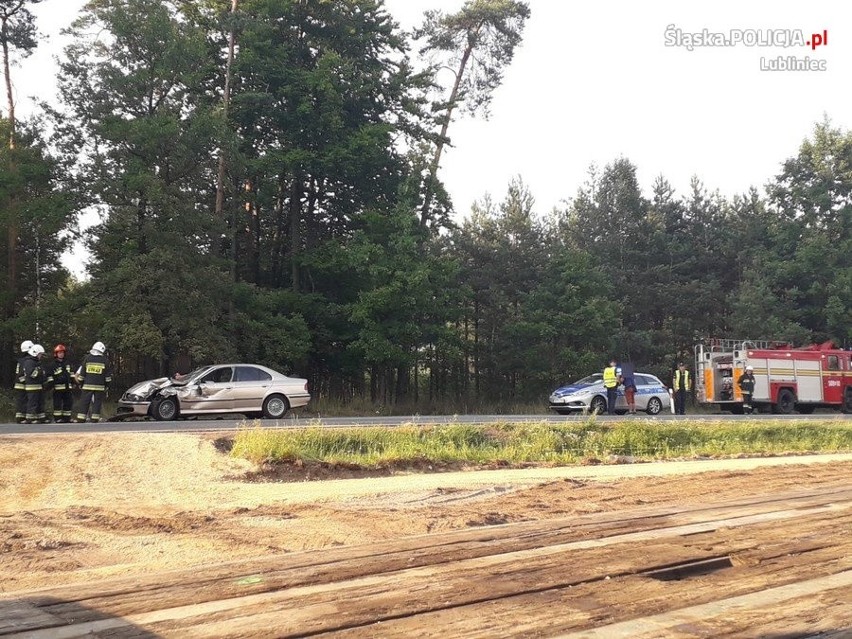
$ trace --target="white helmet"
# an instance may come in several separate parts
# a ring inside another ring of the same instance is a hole
[[[748,365],[745,370],[748,371],[753,371],[754,369],[752,365]]]
[[[92,346],[91,353],[97,355],[105,355],[106,347],[104,343],[100,341],[96,341]]]
[[[34,344],[29,350],[29,354],[33,357],[37,357],[40,355],[44,354],[45,350],[42,346],[38,344]]]
[[[34,346],[34,343],[30,340],[24,340],[20,345],[20,349],[21,353],[28,353],[30,349]]]

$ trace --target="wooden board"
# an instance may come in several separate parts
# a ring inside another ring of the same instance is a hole
[[[0,602],[13,612],[16,625],[0,623],[0,637],[39,639],[69,637],[302,637],[442,637],[546,636],[711,636],[727,628],[750,637],[768,620],[767,609],[800,610],[816,606],[796,623],[823,632],[839,632],[852,627],[852,566],[852,490],[834,489],[745,499],[690,509],[652,509],[486,527],[400,539],[391,542],[300,553],[145,576],[6,595]]]

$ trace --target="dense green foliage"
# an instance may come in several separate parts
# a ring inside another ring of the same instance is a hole
[[[813,452],[846,452],[852,449],[852,426],[830,421],[809,423],[803,426],[774,421],[708,422],[661,422],[650,420],[628,420],[604,425],[591,418],[574,422],[499,423],[486,426],[463,424],[393,428],[271,430],[256,428],[243,429],[235,437],[232,454],[257,463],[310,463],[353,464],[368,468],[430,463],[457,463],[474,465],[540,463],[556,465],[583,461],[616,462],[751,454],[755,455]]]
[[[634,165],[625,158],[595,170],[564,209],[542,212],[520,177],[499,201],[484,198],[469,211],[455,211],[436,174],[455,112],[481,113],[488,105],[523,35],[528,4],[511,0],[468,0],[456,15],[431,12],[415,35],[403,33],[379,0],[242,0],[232,16],[229,3],[210,0],[92,0],[69,30],[72,40],[61,62],[58,108],[49,127],[33,121],[18,126],[18,147],[0,147],[0,208],[12,252],[0,264],[7,282],[0,326],[5,344],[25,338],[70,343],[78,356],[97,338],[108,343],[121,384],[214,361],[244,359],[308,377],[314,394],[341,403],[355,400],[425,412],[446,406],[490,408],[543,398],[554,384],[598,370],[611,354],[666,377],[677,358],[689,356],[695,337],[716,335],[852,345],[852,134],[821,122],[765,186],[731,199],[707,191],[696,177],[689,193],[678,195],[662,177],[644,194]],[[90,253],[87,280],[77,283],[59,267],[58,258],[75,231],[74,213],[99,211],[101,222],[84,233]],[[455,68],[455,86],[440,87],[439,67]],[[225,205],[216,207],[219,162]],[[228,38],[237,42],[233,65],[227,66]]]

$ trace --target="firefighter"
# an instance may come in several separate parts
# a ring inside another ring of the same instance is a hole
[[[617,366],[617,362],[614,358],[610,360],[610,365],[603,370],[603,381],[607,395],[607,411],[609,415],[614,415],[617,398],[617,392],[618,386],[621,381],[621,369]]]
[[[738,384],[743,396],[743,412],[746,414],[753,414],[754,410],[752,403],[752,399],[756,382],[753,370],[753,366],[747,365],[744,374],[738,379]]]
[[[53,388],[53,420],[57,423],[70,423],[72,416],[73,395],[72,390],[74,379],[74,373],[70,365],[66,360],[66,347],[62,344],[58,344],[54,349],[54,359],[52,368]]]
[[[23,365],[24,361],[28,356],[29,349],[33,347],[34,343],[30,340],[25,340],[20,345],[20,355],[16,361],[15,382],[14,386],[16,407],[15,419],[17,423],[23,423],[25,419],[27,400],[27,396],[25,386],[25,376],[23,372]]]
[[[95,423],[99,422],[101,418],[101,409],[104,396],[108,386],[111,382],[111,375],[105,355],[106,347],[102,342],[98,341],[93,344],[91,351],[84,358],[76,373],[76,380],[81,385],[82,393],[76,419],[78,423],[85,422],[91,409],[91,421]]]
[[[47,420],[44,409],[44,389],[47,382],[47,376],[41,362],[45,350],[40,344],[35,344],[28,350],[28,356],[23,363],[24,382],[27,402],[24,423],[43,423]]]
[[[685,415],[686,398],[691,389],[691,382],[689,372],[685,367],[684,363],[680,362],[674,373],[673,382],[672,386],[675,398],[675,402],[676,414],[681,415]]]

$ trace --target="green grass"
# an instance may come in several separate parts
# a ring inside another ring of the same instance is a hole
[[[487,425],[450,424],[445,426],[384,428],[376,427],[337,429],[316,426],[298,430],[266,430],[258,426],[241,429],[235,438],[232,454],[257,463],[316,462],[374,468],[427,462],[477,465],[572,464],[593,459],[605,462],[614,458],[628,457],[637,461],[703,457],[747,455],[770,455],[812,452],[852,452],[852,423],[829,420],[795,424],[780,421],[694,422],[661,423],[650,420],[627,420],[603,425],[591,417],[580,423],[498,423]]]

